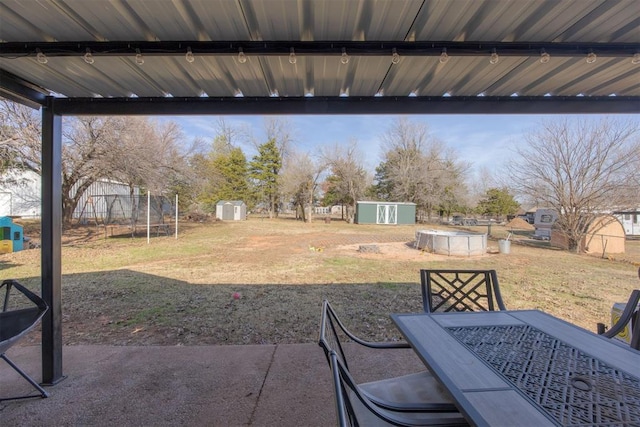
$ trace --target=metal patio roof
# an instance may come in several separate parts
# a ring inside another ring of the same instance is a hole
[[[44,105],[46,96],[53,97],[59,114],[106,113],[193,113],[414,112],[487,112],[487,106],[508,106],[500,112],[591,111],[636,112],[640,110],[640,3],[636,0],[291,0],[137,0],[0,0],[0,95],[34,105]],[[497,53],[497,63],[490,61],[492,52]]]

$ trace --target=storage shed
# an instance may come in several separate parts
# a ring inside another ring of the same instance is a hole
[[[625,252],[625,232],[623,227],[619,220],[613,216],[609,215],[602,215],[593,220],[588,228],[588,232],[582,242],[583,253],[600,255],[605,254],[617,254]],[[565,234],[556,229],[552,229],[550,244],[553,246],[568,249],[567,239]]]
[[[246,220],[247,215],[246,210],[246,204],[242,201],[219,201],[216,206],[216,218],[222,220]]]
[[[416,212],[416,203],[386,202],[364,201],[356,201],[356,208],[355,223],[362,224],[415,224]]]
[[[4,216],[6,217],[0,217],[0,253],[9,253],[23,250],[23,226],[13,223],[12,218]]]

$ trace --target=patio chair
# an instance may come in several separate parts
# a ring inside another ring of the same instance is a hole
[[[332,350],[327,353],[331,368],[334,390],[338,423],[339,427],[354,426],[365,426],[369,427],[394,425],[399,426],[467,426],[468,424],[462,415],[456,412],[431,412],[409,411],[399,412],[391,411],[381,407],[370,400],[353,378],[336,351]]]
[[[485,311],[506,310],[500,293],[496,270],[446,270],[420,269],[423,304],[424,311],[428,313],[440,311],[446,312],[451,311]]]
[[[0,285],[0,293],[4,288],[4,298],[1,312],[0,313],[0,357],[38,391],[40,397],[44,398],[48,397],[48,393],[36,382],[9,359],[6,355],[6,351],[19,341],[30,331],[36,326],[41,319],[48,308],[46,302],[38,296],[14,280],[5,280]],[[12,296],[18,292],[28,300],[28,305],[22,304],[17,304],[9,305],[13,300]],[[39,397],[32,395],[12,397],[0,397],[0,401]]]
[[[630,347],[640,351],[640,310],[638,310],[638,305],[640,301],[640,289],[633,290],[620,317],[614,325],[608,331],[603,323],[597,323],[597,333],[608,338],[613,338],[630,325],[632,334],[630,338]]]
[[[379,407],[394,411],[420,411],[453,412],[457,413],[457,409],[448,393],[431,374],[426,370],[421,372],[354,385],[362,396]],[[328,362],[332,351],[337,354],[341,364],[348,370],[349,369],[344,344],[348,341],[373,349],[406,349],[411,348],[407,342],[371,342],[360,339],[348,330],[339,319],[329,303],[326,299],[323,303],[319,343],[323,349]],[[389,357],[389,364],[393,363],[393,359]]]

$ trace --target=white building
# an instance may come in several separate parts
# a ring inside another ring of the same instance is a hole
[[[627,238],[632,237],[640,237],[640,208],[621,211],[617,211],[613,213],[613,216],[617,218],[622,224]]]
[[[5,216],[17,216],[27,218],[39,218],[41,211],[41,179],[39,175],[34,172],[28,171],[10,171],[4,175],[0,183],[0,217]]]
[[[6,174],[0,182],[0,216],[11,216],[27,218],[39,218],[41,213],[41,178],[37,173],[30,171],[14,171]],[[126,184],[106,179],[102,179],[92,184],[83,194],[73,214],[73,218],[81,221],[96,218],[104,218],[107,212],[112,208],[105,196],[122,196],[128,199],[131,194],[130,187]],[[139,189],[135,187],[133,196],[139,196]],[[126,205],[123,209],[127,210]]]

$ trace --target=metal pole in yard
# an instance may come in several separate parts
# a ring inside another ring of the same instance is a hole
[[[176,194],[175,199],[175,239],[178,239],[178,194]]]
[[[150,241],[150,192],[148,192],[147,203],[147,242],[149,245]]]

